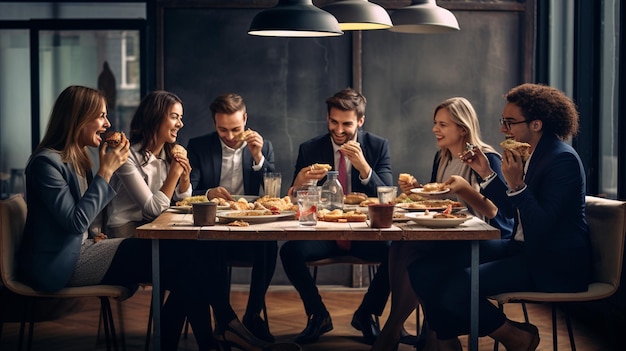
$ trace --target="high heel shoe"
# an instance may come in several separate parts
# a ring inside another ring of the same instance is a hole
[[[266,351],[271,344],[257,338],[236,318],[235,318],[226,325],[216,324],[215,333],[215,338],[218,343],[219,349],[225,351],[230,351],[232,347],[247,351]]]
[[[236,317],[225,326],[221,326],[220,324],[216,324],[215,331],[215,338],[218,343],[218,349],[224,351],[231,351],[233,347],[245,351],[301,351],[301,347],[297,344],[291,343],[269,343],[259,339],[252,334]]]

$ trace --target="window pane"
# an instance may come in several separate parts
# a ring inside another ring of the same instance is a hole
[[[30,92],[29,45],[29,34],[27,30],[0,30],[0,84],[0,197],[3,198],[9,195],[10,174],[12,169],[23,169],[31,152],[31,125]]]

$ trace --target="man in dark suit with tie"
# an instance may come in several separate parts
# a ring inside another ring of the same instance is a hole
[[[322,184],[328,170],[313,169],[312,164],[319,163],[334,165],[333,169],[339,172],[339,179],[345,178],[344,192],[361,192],[373,197],[377,196],[377,187],[392,185],[393,181],[392,177],[390,153],[388,141],[371,133],[360,130],[364,123],[366,101],[365,97],[355,90],[347,88],[327,99],[327,113],[328,133],[300,144],[293,185],[289,192],[312,180]],[[296,342],[304,344],[314,342],[324,333],[333,329],[331,319],[305,262],[331,257],[349,255],[381,263],[361,304],[353,316],[351,325],[363,333],[364,341],[371,344],[379,334],[379,329],[373,319],[373,315],[381,315],[390,292],[387,263],[389,243],[384,241],[325,241],[321,240],[305,241],[287,241],[282,247],[280,253],[284,269],[289,279],[301,296],[308,317],[307,326],[296,338]]]
[[[246,128],[247,117],[246,106],[241,96],[233,93],[217,96],[210,106],[216,131],[190,140],[187,148],[192,170],[190,177],[194,195],[206,194],[209,199],[218,197],[233,201],[233,194],[259,195],[264,172],[274,172],[274,154],[272,144],[269,140],[265,140],[258,132]],[[247,241],[235,241],[230,246],[230,251],[223,256],[230,259],[252,263],[251,285],[247,308],[242,320],[243,324],[257,337],[270,342],[274,341],[266,321],[261,318],[259,314],[265,303],[265,295],[275,271],[277,252],[277,242]]]

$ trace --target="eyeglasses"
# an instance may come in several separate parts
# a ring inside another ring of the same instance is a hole
[[[524,123],[529,123],[532,121],[530,120],[524,120],[515,122],[502,118],[499,121],[501,126],[506,126],[504,127],[508,130],[510,130],[512,125]]]

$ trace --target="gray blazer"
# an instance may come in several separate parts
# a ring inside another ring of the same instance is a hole
[[[60,152],[46,149],[32,156],[26,168],[26,199],[28,210],[27,217],[20,255],[19,267],[20,279],[40,291],[53,292],[65,287],[71,278],[81,249],[82,237],[97,216],[116,194],[114,189],[102,178],[98,176],[94,177],[84,195],[80,191],[78,176],[70,165],[62,162]]]

